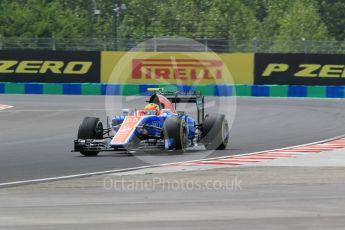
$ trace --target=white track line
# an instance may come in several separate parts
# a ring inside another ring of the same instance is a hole
[[[108,174],[119,172],[130,171],[136,170],[149,168],[158,167],[159,165],[154,166],[148,165],[150,166],[143,166],[131,168],[122,169],[114,170],[102,171],[89,173],[79,174],[70,175],[57,177],[44,178],[38,179],[27,180],[10,182],[0,183],[0,188],[2,187],[6,187],[20,185],[35,183],[50,182],[58,180],[71,179],[97,175]]]
[[[151,168],[159,167],[185,163],[190,163],[210,160],[214,160],[227,158],[237,156],[247,156],[260,153],[265,153],[269,151],[273,151],[299,147],[317,144],[329,142],[338,139],[345,137],[345,135],[341,135],[335,137],[315,142],[308,143],[300,145],[292,146],[288,147],[269,150],[255,152],[242,154],[238,154],[219,157],[202,159],[195,160],[189,161],[185,161],[169,163],[137,167],[113,170],[102,171],[80,174],[68,175],[64,176],[36,179],[19,181],[0,183],[0,187],[6,187],[22,185],[36,183],[50,182],[60,180],[68,179],[72,179],[86,177],[90,176],[107,174],[111,174],[119,172],[124,172],[137,170]]]
[[[7,105],[0,104],[0,110],[4,110],[7,109],[12,108],[15,106]]]

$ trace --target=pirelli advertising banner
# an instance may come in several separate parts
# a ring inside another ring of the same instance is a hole
[[[0,51],[0,82],[32,82],[55,83],[85,83],[87,82],[94,83],[100,82],[100,52],[67,51],[33,51],[29,50],[17,51],[11,51],[7,50],[5,51]]]
[[[184,84],[188,85],[207,84],[253,84],[254,58],[254,54],[217,54],[209,52],[205,53],[199,52],[102,52],[101,59],[102,66],[101,73],[101,83],[108,83],[148,84]]]
[[[255,74],[254,84],[272,84],[295,85],[345,85],[345,55],[310,54],[255,54]]]

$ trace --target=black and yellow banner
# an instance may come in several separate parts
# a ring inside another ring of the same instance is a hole
[[[183,84],[187,85],[206,84],[253,84],[254,60],[254,54],[250,53],[219,54],[208,52],[102,52],[101,59],[101,83],[108,83],[139,84]]]
[[[32,82],[55,83],[95,83],[100,82],[100,52],[72,51],[39,51],[33,50],[13,51],[8,50],[4,51],[0,51],[0,82]]]
[[[268,84],[285,85],[345,85],[345,55],[319,54],[264,54],[242,53],[225,53],[219,54],[208,52],[119,52],[67,51],[5,50],[0,52],[0,82],[31,82],[54,83],[82,83],[127,84],[136,85],[151,84],[200,85],[231,85],[235,84],[248,85],[264,85]]]
[[[255,63],[254,84],[270,84],[293,85],[345,85],[345,55],[317,54],[255,54]]]

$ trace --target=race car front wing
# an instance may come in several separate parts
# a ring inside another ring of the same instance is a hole
[[[127,150],[125,148],[115,147],[110,147],[108,143],[107,139],[95,140],[97,139],[85,139],[87,140],[80,139],[76,139],[78,140],[74,140],[74,150],[72,150],[72,152],[91,151],[97,152],[106,151],[123,151]]]

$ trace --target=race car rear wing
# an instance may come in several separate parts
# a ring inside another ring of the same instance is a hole
[[[177,104],[180,103],[194,103],[196,104],[197,112],[197,120],[198,124],[200,124],[204,122],[205,113],[204,106],[204,97],[201,93],[200,91],[182,92],[168,92],[156,91],[156,93],[158,93],[164,96],[170,101],[174,104],[175,109],[177,108]],[[151,97],[150,102],[153,102],[154,98],[155,97]]]
[[[204,97],[201,93],[197,91],[192,91],[194,92],[187,92],[189,93],[183,92],[175,92],[174,95],[168,95],[164,93],[162,94],[167,97],[168,100],[175,104],[175,110],[176,108],[178,103],[194,103],[196,104],[197,112],[197,120],[198,124],[199,124],[203,123],[204,119],[205,112],[204,109]]]

